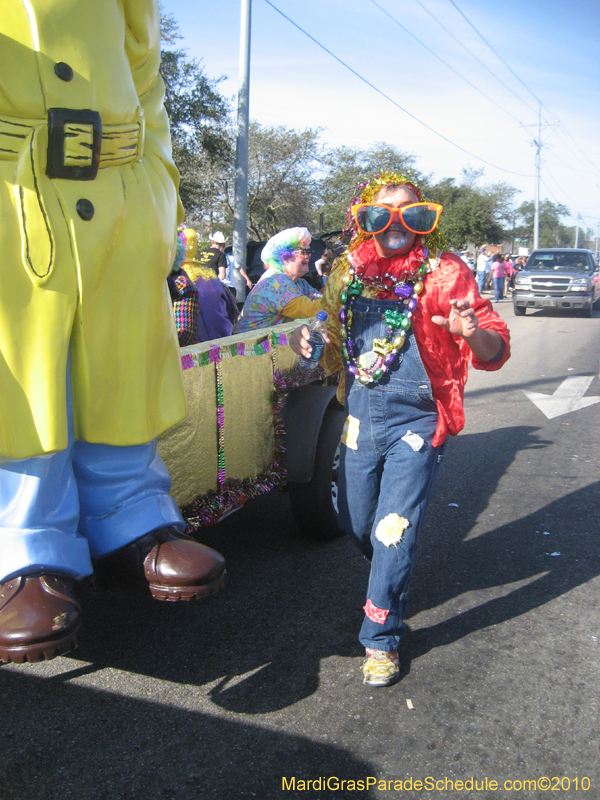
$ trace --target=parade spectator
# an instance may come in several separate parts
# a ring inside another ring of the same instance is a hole
[[[237,305],[230,291],[217,277],[213,269],[202,262],[197,256],[197,232],[190,228],[186,228],[184,232],[186,236],[186,255],[183,265],[184,270],[192,281],[198,293],[199,302],[198,323],[196,337],[196,342],[203,342],[232,335],[234,325],[238,317]]]
[[[252,289],[252,284],[250,279],[245,271],[237,261],[232,253],[230,254],[225,254],[227,262],[227,269],[225,277],[221,279],[224,284],[231,292],[235,299],[237,289],[235,279],[236,272],[245,280],[248,291]]]
[[[352,206],[349,231],[353,235],[348,249],[337,261],[325,288],[322,306],[328,313],[328,340],[320,364],[329,375],[343,369],[337,396],[344,403],[347,417],[342,439],[338,501],[342,527],[353,536],[371,566],[360,641],[367,650],[362,679],[370,686],[387,686],[400,679],[398,645],[403,634],[409,584],[416,560],[418,539],[447,436],[456,434],[464,427],[463,394],[469,364],[476,369],[498,370],[510,355],[508,330],[489,302],[480,297],[472,273],[460,258],[440,249],[444,241],[436,229],[442,206],[423,202],[419,188],[404,176],[384,171],[359,190]],[[309,330],[305,324],[296,329],[290,343],[297,354],[310,356]]]
[[[489,292],[492,288],[492,279],[491,272],[492,266],[494,259],[494,254],[489,251],[487,260],[485,266],[485,271],[484,290]]]
[[[480,295],[484,290],[486,275],[486,268],[488,257],[486,254],[485,246],[481,246],[479,256],[478,254],[476,265],[476,275],[478,287]]]
[[[321,282],[323,288],[326,283],[333,266],[334,254],[333,250],[330,248],[325,248],[322,257],[315,262],[315,267],[317,272],[321,277]]]
[[[182,268],[182,264],[185,257],[186,247],[186,238],[183,231],[179,231],[176,256],[172,271],[167,280],[173,306],[175,322],[180,346],[183,347],[197,343],[199,304],[198,292],[193,283]]]
[[[506,272],[505,284],[504,289],[504,296],[507,297],[508,295],[508,289],[513,287],[515,276],[515,267],[513,261],[509,253],[504,256],[504,260]]]
[[[499,253],[494,256],[491,268],[491,272],[494,288],[494,302],[501,302],[504,296],[504,289],[506,274],[506,269],[503,255]]]
[[[308,271],[311,237],[307,228],[297,227],[279,232],[268,241],[261,253],[261,259],[267,268],[246,299],[240,318],[239,332],[276,325],[287,321],[315,316],[320,309],[321,294],[315,291],[303,277]]]
[[[472,259],[468,250],[462,251],[461,257],[471,271],[474,272],[476,268],[476,266]]]
[[[209,236],[210,244],[209,248],[196,254],[199,264],[212,270],[221,281],[226,277],[227,269],[227,261],[224,253],[226,240],[222,232],[216,231]]]

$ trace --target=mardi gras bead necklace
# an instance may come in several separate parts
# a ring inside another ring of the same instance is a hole
[[[439,258],[432,262],[426,260],[428,255],[427,249],[423,247],[423,260],[414,277],[408,276],[405,271],[397,278],[388,273],[372,278],[365,275],[364,267],[353,260],[351,254],[347,254],[350,263],[348,281],[340,295],[342,307],[338,315],[341,323],[342,352],[348,372],[356,376],[361,383],[366,384],[379,382],[394,363],[405,342],[407,334],[411,327],[413,314],[418,304],[418,298],[423,290],[425,277],[437,267]],[[372,364],[360,364],[355,356],[355,344],[352,338],[353,307],[357,297],[361,296],[365,286],[370,286],[380,291],[392,291],[397,301],[397,308],[385,310],[384,319],[388,326],[385,338],[374,338],[373,343],[374,360]]]

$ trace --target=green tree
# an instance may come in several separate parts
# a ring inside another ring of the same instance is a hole
[[[584,229],[580,228],[579,234],[579,247],[587,248],[595,251],[596,241],[596,233],[593,228],[588,227]]]
[[[264,240],[286,227],[305,226],[314,231],[315,226],[315,208],[318,188],[315,176],[321,159],[320,131],[312,129],[301,131],[280,127],[263,126],[251,120],[249,132],[248,177],[248,233],[253,239]],[[235,184],[233,167],[229,166],[218,179],[229,225],[233,219],[234,192]]]
[[[505,211],[502,200],[505,195],[492,187],[480,190],[468,182],[458,185],[454,178],[448,178],[433,186],[429,193],[429,198],[444,205],[444,211],[440,219],[440,229],[446,237],[451,247],[455,249],[464,249],[471,243],[477,248],[485,243],[501,243],[505,233],[502,222]]]
[[[539,247],[573,247],[575,242],[575,228],[567,227],[561,222],[561,218],[570,215],[567,207],[561,204],[556,204],[546,199],[540,202],[539,233]],[[535,204],[531,200],[521,204],[517,210],[517,214],[520,221],[515,230],[515,234],[521,241],[526,242],[531,249],[533,245],[533,238],[535,211]]]
[[[199,221],[206,213],[210,216],[215,196],[215,190],[211,177],[215,167],[224,167],[231,161],[232,155],[230,139],[225,130],[229,112],[229,103],[217,90],[222,78],[214,79],[207,76],[198,61],[188,58],[185,50],[176,48],[176,43],[181,37],[175,19],[170,14],[161,13],[161,74],[165,83],[165,104],[170,122],[174,160],[181,174],[180,195],[185,208],[188,221]]]
[[[323,226],[326,232],[343,228],[348,208],[354,197],[354,189],[358,184],[368,181],[384,169],[404,174],[426,188],[428,179],[416,168],[416,156],[399,150],[394,146],[384,142],[378,142],[366,150],[344,146],[332,149],[325,153],[322,163],[322,173],[319,182],[320,186],[318,212],[323,214]]]

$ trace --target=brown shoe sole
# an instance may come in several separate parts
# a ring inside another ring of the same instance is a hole
[[[172,587],[156,584],[149,583],[148,587],[153,598],[162,601],[188,601],[194,599],[201,599],[213,595],[223,588],[225,584],[226,570],[222,574],[210,583],[195,587]]]
[[[82,625],[81,622],[76,629],[61,639],[27,645],[11,648],[0,648],[0,661],[6,663],[34,663],[52,659],[58,656],[63,655],[76,648],[79,644],[79,635],[81,631]]]

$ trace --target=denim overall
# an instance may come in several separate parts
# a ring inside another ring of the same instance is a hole
[[[425,370],[411,329],[395,362],[379,383],[363,385],[350,373],[346,373],[346,406],[348,433],[341,448],[339,512],[342,527],[354,536],[359,547],[371,564],[364,619],[359,638],[363,646],[386,651],[395,651],[403,633],[409,583],[416,562],[418,539],[431,492],[442,458],[443,445],[434,449],[432,442],[438,419],[437,409],[430,382]],[[395,300],[367,299],[359,296],[354,303],[352,334],[355,356],[371,351],[374,338],[385,338],[388,327],[382,316],[386,310],[398,308]],[[409,526],[398,536],[398,521],[402,525],[406,519]]]

